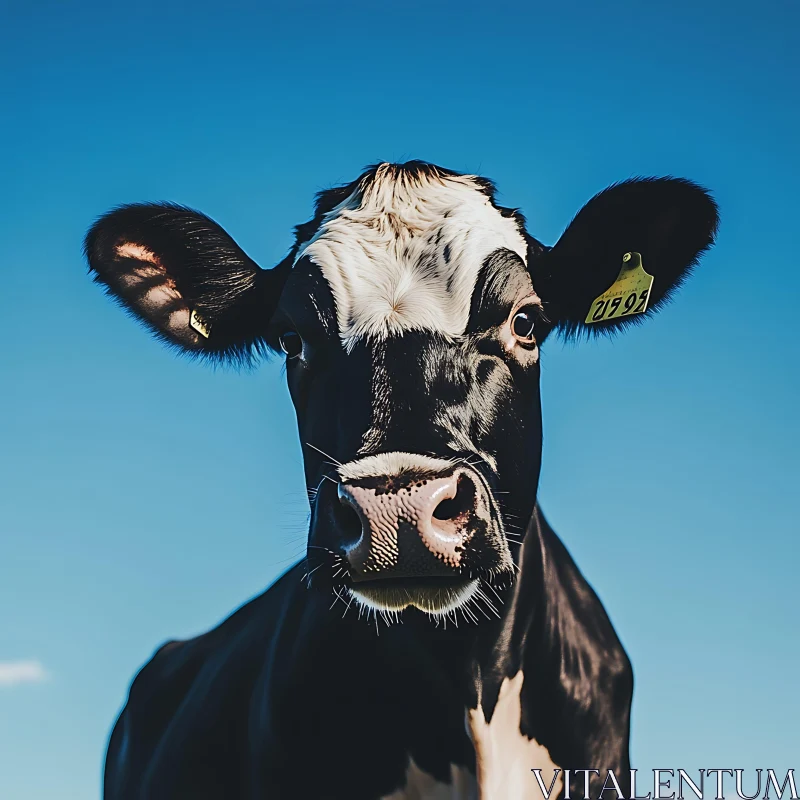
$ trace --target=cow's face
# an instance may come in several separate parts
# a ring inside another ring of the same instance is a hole
[[[539,389],[540,345],[554,326],[569,335],[580,332],[594,300],[614,284],[626,252],[639,252],[654,282],[646,303],[650,311],[665,299],[712,240],[717,222],[716,207],[704,191],[683,180],[647,180],[624,183],[601,193],[582,210],[554,248],[546,248],[527,235],[521,216],[495,205],[490,183],[416,162],[408,165],[379,165],[351,185],[321,194],[314,219],[297,230],[297,241],[288,258],[272,271],[260,270],[215,222],[182,207],[141,205],[122,208],[101,219],[87,237],[87,254],[97,279],[168,341],[192,352],[244,361],[264,346],[283,353],[302,443],[312,510],[308,555],[308,584],[376,610],[395,613],[412,606],[437,616],[480,602],[481,613],[492,609],[494,589],[512,581],[518,548],[536,501],[542,438]],[[640,317],[629,315],[595,323],[589,330],[618,328]]]

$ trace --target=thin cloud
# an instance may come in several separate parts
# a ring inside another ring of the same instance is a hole
[[[16,686],[22,684],[40,683],[44,681],[48,678],[48,674],[41,663],[38,660],[33,659],[29,660],[21,660],[4,662],[0,661],[0,688],[4,688]]]

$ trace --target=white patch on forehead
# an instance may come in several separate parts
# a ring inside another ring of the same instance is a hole
[[[383,338],[410,330],[432,330],[450,338],[462,335],[466,329],[473,290],[485,258],[500,247],[514,251],[526,263],[527,246],[516,221],[500,214],[474,177],[410,173],[384,163],[363,191],[360,187],[324,217],[314,237],[298,250],[298,259],[306,256],[319,266],[332,290],[342,342],[348,349],[363,337]]]
[[[478,786],[482,800],[506,800],[510,798],[541,797],[536,779],[531,770],[538,767],[545,786],[549,788],[556,767],[546,747],[527,737],[520,730],[521,716],[521,693],[525,675],[520,671],[512,678],[504,679],[491,720],[487,722],[481,705],[467,712],[467,727],[475,749]],[[563,786],[563,771],[554,783],[551,797],[558,797]]]

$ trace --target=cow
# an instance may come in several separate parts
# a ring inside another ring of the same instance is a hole
[[[261,269],[218,223],[195,210],[171,203],[124,205],[99,218],[86,236],[85,251],[93,279],[167,345],[212,362],[249,365],[262,356],[282,353],[298,425],[311,510],[306,557],[208,634],[164,644],[136,676],[109,742],[103,781],[106,800],[211,800],[480,798],[484,800],[599,795],[611,769],[626,797],[630,789],[629,724],[633,684],[632,668],[602,604],[541,512],[537,499],[542,449],[540,349],[554,332],[571,340],[628,329],[662,307],[713,243],[718,225],[718,208],[707,190],[683,178],[636,178],[609,187],[585,204],[552,248],[529,235],[521,212],[498,205],[491,181],[414,161],[373,165],[352,183],[319,193],[312,220],[297,227],[287,258],[271,269]]]

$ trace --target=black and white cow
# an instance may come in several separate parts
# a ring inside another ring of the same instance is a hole
[[[320,193],[313,220],[298,227],[291,253],[272,270],[260,269],[216,222],[186,207],[168,204],[122,206],[98,220],[86,238],[86,253],[96,281],[167,343],[192,354],[241,363],[267,351],[283,351],[302,444],[312,512],[306,559],[205,636],[165,644],[138,675],[110,740],[105,773],[107,800],[333,798],[541,798],[538,775],[557,797],[566,779],[576,796],[583,795],[585,769],[614,770],[626,795],[632,670],[604,609],[536,505],[542,440],[539,347],[554,330],[568,336],[617,329],[644,317],[631,315],[585,325],[593,301],[615,283],[625,253],[636,251],[653,279],[647,314],[661,306],[714,240],[718,210],[706,191],[684,179],[626,180],[600,193],[581,210],[552,249],[528,235],[520,213],[496,205],[491,182],[419,162],[377,165],[347,186]],[[590,792],[597,797],[602,779],[590,772]]]

